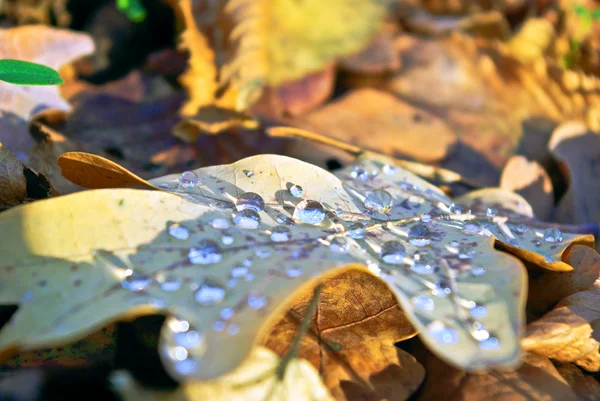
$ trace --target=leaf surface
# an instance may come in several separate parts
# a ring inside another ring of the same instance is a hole
[[[117,189],[87,191],[12,209],[0,216],[0,230],[13,233],[0,244],[2,254],[0,303],[20,305],[18,310],[0,332],[0,352],[40,348],[77,339],[113,321],[159,312],[170,315],[162,330],[160,349],[164,365],[173,377],[207,379],[225,374],[241,364],[261,335],[287,308],[295,292],[313,287],[317,281],[352,269],[376,276],[386,283],[425,343],[441,358],[462,369],[473,371],[515,366],[520,362],[519,338],[523,325],[525,278],[522,265],[516,258],[493,249],[495,238],[528,254],[541,254],[546,268],[566,269],[559,256],[571,242],[589,243],[590,237],[552,231],[551,239],[540,225],[531,225],[525,203],[515,203],[516,211],[499,205],[495,212],[471,214],[467,205],[455,204],[438,189],[394,164],[393,159],[366,152],[351,166],[333,175],[313,165],[282,156],[264,155],[244,159],[231,165],[214,166],[149,181],[155,186],[183,197],[156,191]]]

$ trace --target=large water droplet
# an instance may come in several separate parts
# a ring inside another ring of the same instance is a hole
[[[204,306],[214,305],[222,302],[225,297],[226,293],[225,289],[219,285],[209,283],[205,281],[196,291],[194,295],[195,298],[198,303]]]
[[[398,241],[388,241],[383,243],[381,248],[380,255],[381,259],[386,263],[395,265],[402,264],[406,255],[405,247]]]
[[[528,226],[524,224],[521,224],[517,225],[516,229],[518,233],[524,233],[528,231]]]
[[[194,264],[214,264],[220,262],[223,256],[219,246],[215,241],[209,239],[205,239],[200,241],[196,247],[190,249],[188,256],[191,263]]]
[[[461,202],[455,202],[450,205],[450,212],[456,215],[460,215],[471,214],[471,209],[469,205],[465,203]]]
[[[252,309],[257,310],[264,308],[267,304],[267,298],[264,296],[254,295],[250,295],[247,302],[249,307]]]
[[[334,237],[336,238],[333,238],[329,246],[330,250],[337,253],[343,254],[347,253],[349,249],[347,241],[343,238],[339,237]]]
[[[297,197],[302,197],[303,195],[303,188],[299,185],[292,185],[289,190],[292,196]]]
[[[413,257],[413,263],[411,266],[411,270],[419,274],[430,274],[436,272],[437,268],[437,263],[433,257],[425,253],[416,253]]]
[[[141,273],[135,272],[131,272],[131,270],[127,271],[132,273],[125,277],[121,283],[122,287],[130,291],[136,292],[144,290],[149,287],[152,283],[152,278],[149,277]]]
[[[495,350],[499,348],[500,347],[500,343],[498,339],[490,334],[488,338],[479,342],[479,346],[481,349],[488,350]]]
[[[487,315],[488,311],[486,307],[482,305],[476,305],[468,310],[472,317],[479,319],[484,317]]]
[[[364,206],[369,210],[381,213],[386,213],[392,208],[393,204],[393,197],[387,190],[379,189],[372,192],[368,193],[364,201]]]
[[[563,235],[560,229],[556,228],[549,228],[544,231],[543,237],[544,241],[550,243],[561,243],[563,240]]]
[[[478,222],[474,221],[464,221],[462,227],[462,232],[467,235],[478,235],[482,233],[482,228]]]
[[[325,218],[325,211],[323,207],[319,202],[312,200],[304,200],[299,203],[296,206],[293,214],[293,218],[307,224],[318,225],[322,223]]]
[[[168,225],[168,234],[172,237],[182,240],[186,240],[189,238],[190,234],[189,230],[184,226],[181,225],[177,223],[172,223]]]
[[[439,321],[434,321],[427,326],[427,331],[430,337],[431,337],[439,343],[443,345],[452,345],[458,343],[458,335],[456,330],[446,326],[443,322]]]
[[[212,219],[209,223],[210,226],[216,229],[223,230],[229,228],[229,221],[226,219],[221,217],[217,217],[217,218]]]
[[[419,247],[427,245],[431,242],[430,233],[429,229],[425,225],[421,224],[416,224],[409,229],[408,234],[408,239],[411,244]]]
[[[270,239],[275,242],[286,242],[290,240],[291,238],[291,232],[288,226],[276,226],[272,231],[270,235]]]
[[[198,177],[194,172],[190,171],[185,171],[179,176],[178,180],[180,184],[183,188],[192,188],[198,185],[199,181]]]
[[[420,295],[412,298],[412,303],[418,308],[425,311],[430,311],[434,310],[435,305],[434,300],[430,297],[426,295]]]
[[[233,220],[236,225],[237,226],[243,229],[255,229],[259,227],[261,220],[259,214],[253,209],[248,208],[239,212],[234,216]]]
[[[251,192],[246,192],[239,196],[239,197],[236,201],[235,206],[238,211],[242,211],[248,209],[250,209],[258,213],[264,210],[265,204],[263,198],[259,195],[255,193]]]

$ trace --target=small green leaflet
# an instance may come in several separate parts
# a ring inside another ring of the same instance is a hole
[[[58,72],[51,68],[43,65],[26,61],[10,59],[2,59],[0,62],[0,80],[13,84],[26,85],[58,85],[64,83]]]
[[[140,0],[117,0],[117,8],[122,12],[132,21],[138,23],[144,21],[147,15],[147,12]]]

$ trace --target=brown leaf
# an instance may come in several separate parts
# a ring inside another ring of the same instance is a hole
[[[427,377],[417,400],[422,401],[548,401],[577,401],[576,396],[548,358],[530,353],[525,353],[523,366],[515,371],[495,371],[480,375],[470,374],[454,369],[427,352],[424,363],[427,373]]]
[[[307,360],[319,369],[325,383],[337,400],[377,400],[384,399],[398,401],[406,400],[419,386],[425,373],[422,367],[411,355],[394,346],[394,342],[414,336],[416,331],[398,306],[392,294],[383,283],[370,275],[355,271],[350,271],[325,280],[316,314],[313,319],[309,334],[302,339],[298,356]],[[280,320],[262,342],[281,355],[285,355],[296,334],[312,296],[312,292],[299,298],[284,318]]]
[[[594,249],[587,246],[579,245],[573,245],[566,250],[562,257],[563,261],[572,266],[574,270],[571,272],[558,272],[544,271],[531,278],[529,282],[529,295],[527,308],[529,312],[539,316],[562,299],[581,291],[588,290],[592,288],[600,276],[600,256]]]
[[[400,54],[397,50],[395,44],[395,39],[398,34],[398,28],[396,24],[385,24],[366,47],[358,53],[343,57],[339,61],[340,67],[348,71],[356,73],[374,74],[378,74],[397,71],[401,66]]]
[[[577,396],[579,401],[595,401],[600,399],[600,383],[593,377],[581,371],[578,367],[571,363],[557,363],[556,367],[561,376],[565,379]]]
[[[79,152],[68,152],[61,155],[58,159],[58,164],[62,169],[62,175],[72,182],[83,187],[96,189],[103,188],[121,188],[135,186],[140,186],[158,190],[160,189],[129,171],[121,166],[103,157],[87,153]]]
[[[555,130],[548,146],[552,153],[562,164],[563,170],[567,173],[568,191],[561,200],[554,217],[557,221],[565,223],[585,223],[593,221],[600,221],[600,193],[593,189],[600,188],[600,135],[589,131],[583,123],[567,123],[560,126]]]
[[[531,351],[562,362],[572,362],[589,371],[600,371],[600,345],[597,334],[600,329],[600,287],[596,284],[591,290],[579,292],[569,296],[558,303],[554,309],[546,314],[540,319],[527,326],[526,336],[521,342],[524,349]]]
[[[291,124],[311,131],[321,133],[362,148],[398,157],[406,157],[426,162],[433,162],[444,158],[451,154],[457,140],[456,135],[442,120],[424,110],[413,106],[388,94],[370,89],[354,90],[339,100],[331,103],[299,119],[291,120]],[[308,146],[303,142],[302,147]]]
[[[508,161],[502,173],[500,181],[500,188],[517,193],[525,198],[532,207],[537,218],[541,220],[548,220],[553,209],[554,205],[554,198],[552,184],[547,172],[543,169],[541,165],[535,161],[530,161],[523,156],[512,156]]]

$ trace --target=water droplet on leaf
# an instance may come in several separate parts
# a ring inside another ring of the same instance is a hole
[[[429,229],[423,224],[416,224],[409,229],[408,233],[408,237],[409,243],[415,246],[421,247],[427,245],[431,242]]]
[[[544,231],[543,237],[544,241],[550,243],[561,243],[563,240],[563,235],[560,229],[556,228],[549,228]]]
[[[272,231],[270,235],[270,239],[275,242],[286,242],[290,240],[291,238],[291,232],[288,226],[276,226]]]
[[[218,285],[205,282],[196,291],[194,295],[195,299],[200,305],[207,306],[217,304],[222,302],[225,297],[226,293],[225,289]]]
[[[372,192],[368,193],[363,203],[365,207],[369,210],[381,213],[386,213],[392,208],[393,204],[393,197],[387,190],[379,189]]]
[[[190,171],[185,171],[179,176],[178,180],[180,184],[183,188],[192,188],[198,185],[199,181],[198,177],[194,172]]]
[[[462,227],[462,232],[467,235],[478,235],[482,233],[482,228],[478,222],[474,221],[464,221]]]
[[[319,202],[311,200],[304,200],[297,204],[293,214],[293,218],[307,224],[318,225],[322,223],[325,218],[325,211],[323,207]]]
[[[205,239],[200,241],[196,247],[190,249],[188,256],[191,263],[194,264],[214,264],[220,262],[223,256],[219,246],[215,241],[209,239]]]
[[[380,254],[381,259],[386,263],[395,265],[402,264],[406,255],[405,247],[398,241],[392,241],[383,242],[381,249]]]
[[[182,240],[186,240],[189,238],[190,234],[189,230],[184,226],[181,225],[177,223],[173,223],[168,225],[168,233],[171,237]]]
[[[446,326],[443,322],[439,321],[434,321],[427,326],[427,331],[430,337],[431,337],[439,343],[443,345],[452,345],[458,343],[458,335],[456,330]]]
[[[303,188],[299,185],[292,185],[289,190],[292,196],[297,197],[302,197],[303,195]]]
[[[239,196],[239,197],[236,201],[235,206],[238,211],[242,211],[245,210],[250,209],[258,213],[264,210],[265,204],[263,198],[259,195],[255,193],[251,192],[246,192]]]
[[[245,229],[255,229],[259,227],[261,221],[260,217],[256,211],[252,209],[248,208],[239,212],[234,216],[233,220],[236,225],[240,228]]]

